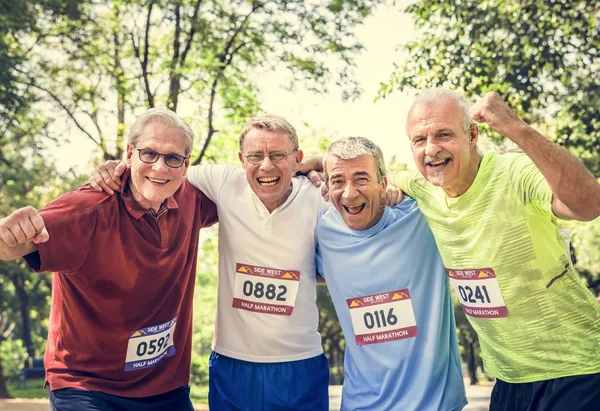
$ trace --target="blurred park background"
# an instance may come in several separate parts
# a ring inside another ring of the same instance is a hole
[[[298,128],[302,148],[309,154],[318,154],[334,139],[347,135],[365,135],[382,146],[391,169],[414,168],[403,126],[411,99],[423,87],[442,86],[461,91],[472,100],[491,90],[498,91],[521,116],[553,140],[573,151],[598,178],[600,169],[600,2],[593,0],[425,0],[421,1],[347,0],[0,0],[0,218],[27,204],[39,208],[66,191],[84,183],[94,166],[105,160],[122,158],[129,126],[137,115],[151,106],[169,107],[187,120],[197,133],[192,164],[237,163],[237,134],[247,118],[264,111],[284,115]],[[25,361],[43,356],[47,332],[52,274],[33,275],[22,261],[0,261],[0,397],[45,397],[41,379],[20,382]],[[205,402],[210,348],[216,299],[217,269],[216,227],[203,232],[197,275],[192,376],[192,395],[195,402]],[[596,296],[600,290],[600,220],[586,224],[563,222],[571,236],[572,258],[581,274],[581,279]],[[345,343],[325,286],[319,286],[320,330],[331,369],[331,384],[340,384],[343,379],[343,353]],[[460,308],[455,309],[464,368],[469,382],[486,381],[477,339]],[[507,143],[484,128],[482,132],[500,148]]]

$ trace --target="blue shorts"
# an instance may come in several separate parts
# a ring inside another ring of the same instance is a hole
[[[297,410],[316,411],[329,409],[328,387],[329,381],[329,371],[328,362],[324,354],[304,360],[278,363],[258,363],[248,362],[227,357],[213,352],[209,360],[209,406],[210,410],[228,411]]]
[[[88,391],[79,389],[69,388],[60,389],[52,391],[49,388],[50,410],[55,411],[127,411],[131,410],[140,411],[160,411],[164,410],[175,411],[195,411],[189,397],[190,389],[188,385],[185,385],[169,392],[153,396],[137,398],[129,398],[111,395],[97,391]]]
[[[497,379],[491,395],[490,411],[587,411],[600,409],[600,373],[587,375],[572,376],[527,383],[509,383]]]

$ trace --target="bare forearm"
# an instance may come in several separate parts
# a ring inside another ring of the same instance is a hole
[[[548,183],[555,197],[563,203],[576,214],[587,220],[594,219],[600,215],[600,185],[594,177],[578,159],[564,148],[547,139],[531,127],[521,122],[507,136],[522,148],[538,168]]]
[[[303,174],[307,174],[312,170],[321,172],[323,171],[322,156],[314,156],[310,157],[304,157],[300,165],[298,171]]]

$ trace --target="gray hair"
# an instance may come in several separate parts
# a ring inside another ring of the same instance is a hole
[[[420,104],[424,104],[441,100],[445,98],[450,98],[457,102],[462,112],[462,122],[464,133],[468,135],[470,134],[470,129],[476,124],[470,115],[471,104],[467,99],[457,92],[442,88],[433,88],[425,90],[418,95],[411,107],[412,112],[412,108]],[[407,124],[407,134],[408,132],[408,122]]]
[[[376,162],[378,182],[382,182],[386,172],[383,154],[379,146],[370,140],[364,137],[358,137],[352,136],[348,137],[342,138],[332,143],[327,149],[323,159],[323,166],[326,176],[326,182],[328,182],[327,168],[326,166],[328,158],[332,155],[345,160],[350,160],[363,155],[369,155],[373,157]]]
[[[299,146],[297,133],[294,127],[285,119],[279,116],[266,114],[268,115],[263,115],[252,118],[246,122],[240,134],[239,143],[240,151],[242,151],[242,147],[245,136],[254,128],[270,132],[287,134],[294,147],[293,148],[297,150]]]
[[[136,119],[131,128],[128,137],[128,143],[135,146],[142,136],[146,126],[149,124],[157,124],[163,126],[168,129],[174,129],[180,131],[185,139],[185,156],[188,156],[192,151],[193,147],[194,133],[190,126],[173,111],[163,108],[151,108],[143,113]]]

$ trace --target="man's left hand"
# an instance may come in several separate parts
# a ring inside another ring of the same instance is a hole
[[[516,128],[525,125],[525,124],[496,92],[489,92],[471,108],[471,116],[477,123],[487,123],[492,130],[506,137],[511,138]]]

